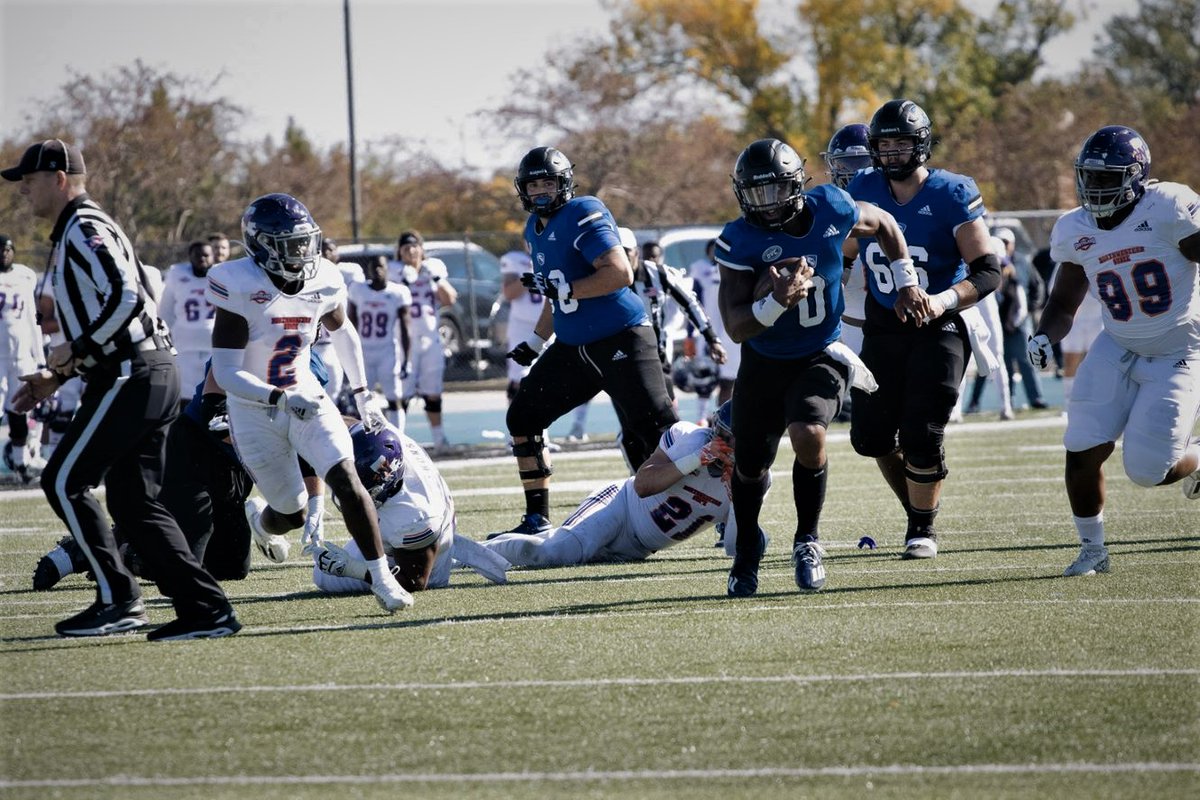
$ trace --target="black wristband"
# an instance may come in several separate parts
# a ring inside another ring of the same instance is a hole
[[[367,388],[364,386],[362,387],[355,388],[351,390],[351,395],[354,396],[366,392]]]
[[[276,406],[285,393],[283,389],[276,388],[271,391],[268,400],[268,405],[272,406]]]

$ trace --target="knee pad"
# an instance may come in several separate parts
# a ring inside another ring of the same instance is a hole
[[[1153,487],[1159,485],[1166,476],[1172,465],[1153,452],[1154,448],[1141,446],[1136,442],[1131,442],[1127,435],[1122,452],[1123,465],[1126,475],[1136,484],[1143,487]],[[1163,453],[1169,453],[1169,447]]]
[[[442,409],[442,402],[441,398],[434,400],[426,398],[424,404],[424,406],[426,413],[441,413]]]
[[[544,461],[543,454],[545,447],[544,437],[540,434],[530,436],[528,441],[520,443],[514,443],[512,449],[513,455],[519,458],[526,457],[536,458],[536,468],[531,470],[520,470],[519,475],[522,480],[535,480],[550,477],[553,473],[552,468]]]
[[[944,425],[927,422],[902,423],[899,433],[899,446],[904,451],[907,464],[925,472],[935,469],[944,470]]]
[[[905,464],[904,472],[907,479],[920,484],[933,484],[944,480],[948,475],[948,470],[944,462],[940,458],[936,465],[929,467],[920,467],[910,462]]]
[[[9,431],[9,437],[14,443],[23,444],[26,440],[29,433],[28,420],[25,414],[12,411],[7,411],[7,416]]]

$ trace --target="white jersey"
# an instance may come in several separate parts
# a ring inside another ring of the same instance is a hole
[[[1200,195],[1182,184],[1151,181],[1130,215],[1111,231],[1100,229],[1089,212],[1078,207],[1060,217],[1051,233],[1051,256],[1055,261],[1081,264],[1089,280],[1089,292],[1094,293],[1103,305],[1103,329],[1123,348],[1138,355],[1153,356],[1200,350],[1200,277],[1196,263],[1190,261],[1179,251],[1179,242],[1200,231]]]
[[[210,351],[215,309],[207,299],[208,276],[196,276],[191,264],[186,262],[173,265],[167,271],[162,292],[162,301],[159,306],[160,316],[167,324],[171,331],[173,345],[181,352]]]
[[[545,300],[541,294],[526,290],[521,296],[511,301],[508,324],[511,332],[514,328],[525,332],[518,341],[525,341],[532,332],[541,315]],[[532,260],[528,254],[518,249],[506,253],[500,257],[501,275],[513,275],[519,279],[522,274],[533,272]]]
[[[358,264],[352,261],[339,261],[337,266],[342,276],[344,283],[348,289],[352,284],[365,281],[364,269]]]
[[[414,440],[393,429],[403,445],[403,481],[401,489],[387,500],[378,510],[380,529],[385,550],[390,553],[397,550],[420,550],[436,542],[439,550],[427,585],[431,588],[446,586],[449,580],[456,522],[453,499],[445,482],[427,453]]]
[[[279,388],[291,388],[319,395],[323,390],[309,366],[311,348],[321,317],[346,303],[346,290],[340,274],[332,262],[320,258],[316,275],[305,283],[297,295],[285,295],[270,280],[267,273],[248,257],[213,266],[208,273],[208,299],[211,304],[247,319],[250,339],[245,349],[244,368],[252,374]],[[250,403],[231,394],[229,403]]]
[[[0,271],[0,358],[11,364],[20,364],[30,370],[44,359],[42,346],[43,338],[36,320],[38,292],[38,278],[30,267],[15,263],[8,271]]]
[[[438,310],[440,306],[437,296],[435,285],[436,281],[448,279],[448,269],[442,260],[435,258],[425,258],[419,268],[414,268],[397,261],[389,262],[389,280],[403,284],[409,288],[412,298],[410,313],[413,324],[411,330],[415,349],[421,341],[436,343],[440,348],[440,338],[438,334]]]
[[[397,322],[403,310],[412,305],[412,296],[408,288],[401,284],[389,281],[383,289],[376,289],[366,282],[352,283],[348,290],[348,301],[354,305],[358,323],[358,331],[364,350],[382,350],[390,348],[398,353],[399,345]]]
[[[707,467],[703,466],[686,476],[666,491],[646,497],[639,497],[633,488],[633,478],[628,479],[620,491],[625,495],[626,512],[633,535],[650,550],[657,551],[683,541],[701,530],[726,520],[731,509],[729,492],[720,475],[710,475]],[[675,422],[662,436],[658,446],[673,460],[699,452],[715,435],[713,428],[701,428],[689,422]]]

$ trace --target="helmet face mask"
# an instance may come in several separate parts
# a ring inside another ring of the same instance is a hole
[[[921,107],[908,100],[898,99],[884,104],[873,116],[869,129],[869,146],[874,165],[891,180],[905,180],[928,161],[932,148],[931,124],[928,116]],[[881,149],[882,140],[897,140],[911,142],[911,150],[906,143],[899,147],[891,146]],[[908,158],[898,162],[893,157],[906,154]]]
[[[832,183],[844,190],[856,173],[873,165],[873,160],[869,143],[869,128],[860,122],[844,126],[833,135],[826,150],[819,155],[824,159],[827,169],[827,173]]]
[[[315,276],[319,265],[321,246],[321,231],[304,205],[289,195],[278,193],[263,196],[253,201],[243,214],[242,221],[243,240],[246,250],[257,265],[265,271],[287,282],[306,281]]]
[[[514,184],[523,207],[526,211],[543,217],[550,216],[573,198],[576,187],[573,176],[573,166],[568,158],[560,151],[552,147],[538,147],[528,152],[520,162]],[[553,179],[556,184],[556,190],[551,194],[530,195],[527,189],[529,182],[539,179]]]
[[[382,507],[386,501],[400,490],[403,484],[403,445],[396,433],[388,426],[374,432],[369,432],[360,424],[350,429],[354,452],[354,466],[359,478],[377,508]]]
[[[1124,126],[1107,126],[1093,133],[1084,144],[1075,162],[1076,190],[1081,206],[1097,220],[1108,218],[1137,202],[1145,192],[1145,184],[1148,179],[1151,163],[1149,147],[1137,132]]]
[[[732,178],[735,195],[745,219],[757,227],[775,230],[780,229],[798,215],[803,208],[804,198],[802,190],[806,177],[804,162],[792,147],[777,139],[760,139],[748,146],[738,158]]]

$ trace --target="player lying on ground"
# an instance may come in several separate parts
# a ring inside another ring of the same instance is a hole
[[[504,583],[509,563],[497,554],[487,551],[470,539],[456,535],[456,516],[451,492],[429,456],[416,442],[389,425],[371,433],[359,424],[351,428],[357,474],[375,502],[385,552],[393,575],[408,592],[447,586],[453,565],[468,566],[494,583]],[[329,593],[370,592],[370,577],[359,547],[352,540],[344,548],[326,541],[304,548],[314,559],[313,581],[317,587]]]
[[[675,422],[662,436],[656,450],[630,479],[605,486],[588,496],[560,527],[542,535],[503,533],[483,543],[484,547],[515,565],[542,567],[594,563],[639,561],[717,524],[728,524],[725,539],[727,552],[732,555],[736,540],[728,487],[732,465],[732,401],[723,404],[711,418],[710,427],[702,428],[687,422]]]

